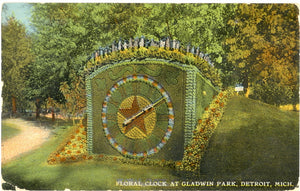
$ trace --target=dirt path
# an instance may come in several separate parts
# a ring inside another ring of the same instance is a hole
[[[21,131],[21,133],[1,143],[1,160],[2,164],[3,164],[17,157],[22,154],[37,148],[49,138],[50,134],[51,131],[42,127],[41,127],[33,122],[28,121],[21,119],[7,119],[3,121],[16,125]]]

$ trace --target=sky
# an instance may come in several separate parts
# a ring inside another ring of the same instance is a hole
[[[21,22],[26,26],[29,26],[31,13],[30,10],[30,6],[26,3],[3,3],[1,9],[1,22],[5,22],[6,20],[5,18],[9,16],[13,15]]]

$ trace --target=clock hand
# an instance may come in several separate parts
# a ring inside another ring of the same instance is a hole
[[[125,126],[132,122],[135,119],[143,114],[147,112],[157,105],[166,98],[162,96],[163,97],[161,97],[155,101],[155,102],[148,105],[138,112],[129,118],[127,119],[123,122],[123,126]]]
[[[148,106],[152,105],[152,107],[154,107],[159,104],[159,103],[165,99],[167,98],[163,96],[159,98],[152,104],[148,104],[150,105]]]

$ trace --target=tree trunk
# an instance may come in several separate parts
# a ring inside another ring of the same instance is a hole
[[[15,115],[17,110],[16,105],[16,97],[14,96],[12,96],[12,113],[14,117]]]
[[[297,104],[295,102],[293,105],[293,111],[297,111]]]
[[[40,101],[37,97],[36,101],[35,106],[36,104],[36,119],[40,118]]]
[[[250,90],[249,86],[250,88],[249,83],[250,85],[248,76],[247,71],[244,75],[243,84],[244,89],[244,93],[245,97],[249,98],[248,97],[250,92]]]
[[[55,116],[54,107],[51,107],[52,119],[52,121],[55,121]]]
[[[248,83],[246,93],[245,92],[245,97],[247,97],[248,99],[250,92],[250,83]]]

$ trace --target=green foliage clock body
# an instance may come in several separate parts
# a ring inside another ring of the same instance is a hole
[[[111,155],[121,155],[129,157],[147,157],[155,159],[176,160],[181,160],[184,152],[184,148],[191,140],[197,121],[217,91],[209,82],[203,78],[195,66],[182,64],[178,62],[170,63],[168,60],[147,59],[136,61],[125,61],[118,63],[105,65],[99,68],[87,77],[88,130],[88,149],[90,153],[95,153]],[[160,102],[154,107],[154,111],[150,110],[150,114],[138,114],[150,105]],[[126,123],[126,120],[131,122]]]

